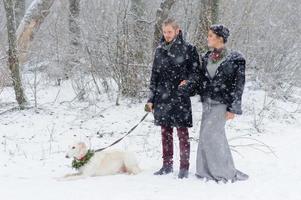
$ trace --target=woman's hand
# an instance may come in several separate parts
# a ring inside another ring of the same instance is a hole
[[[230,112],[226,112],[226,117],[225,115],[226,119],[227,120],[231,120],[235,118],[235,114]]]
[[[184,80],[180,82],[179,86],[182,86],[186,84],[187,82],[187,80]]]

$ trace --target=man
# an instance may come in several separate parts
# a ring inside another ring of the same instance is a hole
[[[150,96],[147,103],[148,110],[154,112],[155,125],[161,126],[163,161],[163,165],[161,169],[154,173],[156,175],[163,175],[173,172],[173,129],[175,126],[179,138],[180,154],[180,170],[178,176],[180,178],[188,178],[190,150],[188,127],[192,127],[192,122],[191,103],[189,95],[181,92],[178,89],[179,84],[183,81],[188,79],[196,71],[200,64],[198,54],[195,47],[184,41],[181,30],[175,20],[171,19],[167,19],[162,24],[163,36],[156,50],[153,65],[150,83]]]

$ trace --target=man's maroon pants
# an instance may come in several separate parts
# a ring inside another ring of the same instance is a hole
[[[162,147],[163,157],[162,155],[163,161],[163,165],[170,166],[174,165],[173,164],[173,129],[174,128],[170,127],[161,126],[162,142]],[[180,169],[187,169],[187,171],[189,167],[190,147],[188,128],[177,128],[177,134],[179,139],[180,155]]]

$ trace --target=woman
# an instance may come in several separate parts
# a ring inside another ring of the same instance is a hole
[[[228,181],[246,180],[249,177],[235,168],[231,153],[225,133],[225,124],[227,120],[234,118],[236,114],[242,114],[241,105],[242,96],[245,82],[245,60],[242,54],[235,51],[228,50],[225,45],[230,34],[228,29],[223,25],[212,25],[208,33],[208,45],[212,50],[208,51],[203,57],[200,72],[196,73],[194,77],[187,82],[182,82],[183,89],[190,93],[199,93],[203,102],[202,121],[200,131],[198,148],[197,152],[196,173],[197,177],[210,180],[227,182]]]

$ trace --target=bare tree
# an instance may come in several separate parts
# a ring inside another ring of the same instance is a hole
[[[145,5],[144,1],[142,0],[131,0],[130,10],[129,12],[130,18],[129,18],[130,44],[130,50],[132,55],[131,56],[133,60],[133,63],[140,64],[145,63],[145,62],[147,55],[145,55],[149,47],[147,42],[146,22],[144,21]]]
[[[70,70],[75,66],[79,64],[78,54],[80,49],[80,34],[81,36],[79,23],[80,7],[80,0],[69,0],[69,20],[68,18],[69,26],[70,50],[67,59],[67,63],[68,69],[65,69],[65,75],[67,79],[70,74]]]
[[[218,22],[219,2],[219,0],[200,0],[199,12],[199,16],[198,23],[196,29],[197,34],[195,40],[195,44],[199,52],[203,52],[207,50],[207,39],[206,41],[208,31],[210,26]]]
[[[34,34],[39,30],[40,26],[49,13],[50,9],[53,4],[55,0],[36,0],[32,2],[32,3],[26,12],[26,13],[17,30],[17,42],[19,51],[19,58],[20,64],[24,63],[26,60],[27,55],[30,44],[34,37]]]
[[[144,86],[143,81],[143,76],[140,75],[146,71],[148,64],[150,56],[147,52],[151,49],[151,44],[149,41],[149,37],[147,33],[147,27],[148,23],[145,19],[145,4],[143,0],[130,0],[129,10],[126,17],[125,22],[125,26],[128,37],[125,42],[129,44],[126,45],[127,50],[129,63],[128,63],[126,71],[127,76],[123,81],[124,86],[123,89],[122,94],[126,96],[136,97],[139,96],[140,92]]]
[[[15,14],[16,24],[16,28],[18,27],[25,14],[26,6],[26,1],[24,0],[17,0],[13,1],[15,2]]]
[[[265,90],[271,96],[285,100],[288,100],[292,92],[293,87],[297,85],[300,78],[300,60],[301,62],[300,52],[301,43],[296,41],[295,37],[301,31],[301,27],[298,21],[301,16],[300,10],[301,6],[298,0],[280,1],[276,3],[272,0],[257,1],[255,0],[243,0],[238,2],[233,0],[221,1],[220,8],[220,20],[230,28],[231,35],[228,42],[228,47],[240,50],[245,55],[247,62],[247,68],[248,78],[256,82],[256,87]],[[236,12],[228,12],[230,11],[238,11]]]
[[[160,5],[160,7],[157,11],[156,14],[156,18],[154,34],[153,44],[153,48],[154,50],[157,46],[159,41],[162,34],[162,24],[165,19],[167,19],[170,13],[170,11],[172,7],[176,1],[177,0],[163,0]]]
[[[7,24],[8,40],[9,47],[8,52],[8,62],[9,68],[11,72],[12,79],[15,92],[16,99],[19,105],[20,109],[24,109],[26,102],[26,100],[24,92],[20,75],[19,64],[17,53],[16,40],[16,24],[14,10],[14,4],[13,0],[3,0],[4,5],[6,13]]]

